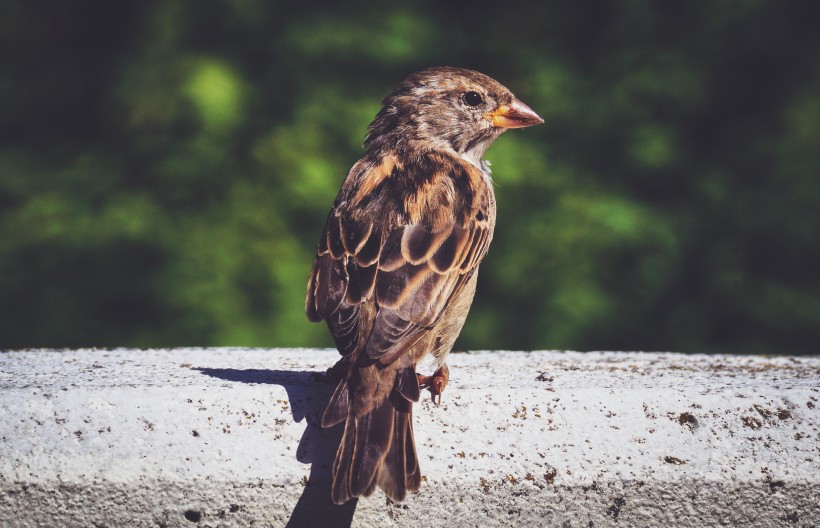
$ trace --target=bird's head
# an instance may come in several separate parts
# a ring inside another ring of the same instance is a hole
[[[365,144],[368,148],[386,145],[397,147],[451,150],[478,167],[485,151],[496,138],[507,129],[534,125],[544,122],[534,111],[515,97],[511,91],[490,77],[475,71],[449,67],[436,67],[413,73],[398,85],[383,101],[383,107],[370,126]]]

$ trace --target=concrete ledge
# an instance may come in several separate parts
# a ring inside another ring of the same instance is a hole
[[[642,527],[705,526],[816,526],[820,522],[820,357],[774,358],[635,353],[487,352],[450,355],[451,383],[439,408],[425,399],[415,411],[416,438],[424,478],[421,491],[398,505],[379,494],[338,508],[329,504],[329,472],[341,427],[323,432],[317,424],[332,387],[311,379],[311,373],[325,370],[338,358],[334,350],[180,349],[176,350],[125,350],[25,351],[0,353],[0,522],[4,526],[476,526]]]

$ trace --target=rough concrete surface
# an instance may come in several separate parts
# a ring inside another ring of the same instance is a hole
[[[483,352],[450,355],[451,381],[438,408],[430,403],[428,393],[415,409],[415,433],[423,477],[422,488],[403,503],[392,503],[380,493],[338,508],[329,503],[329,473],[341,427],[321,431],[317,423],[333,387],[310,377],[335,363],[336,351],[285,349],[177,349],[173,350],[112,350],[0,352],[0,525],[5,526],[170,526],[527,526],[588,527],[767,526],[806,527],[820,525],[820,357],[741,357],[642,353]]]

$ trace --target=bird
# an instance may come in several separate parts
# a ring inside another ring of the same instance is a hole
[[[320,422],[324,429],[344,422],[344,430],[332,467],[331,499],[336,505],[373,493],[378,486],[390,500],[399,501],[420,488],[421,476],[413,434],[412,409],[423,389],[429,389],[437,405],[450,376],[445,360],[462,328],[475,294],[479,266],[493,238],[496,204],[489,165],[483,158],[485,151],[504,131],[543,123],[543,119],[499,82],[477,71],[451,67],[434,67],[410,74],[389,93],[366,133],[363,156],[352,166],[327,217],[308,280],[305,310],[311,322],[325,321],[342,357],[326,374],[337,383]],[[421,360],[432,354],[436,370],[430,377],[416,373]]]

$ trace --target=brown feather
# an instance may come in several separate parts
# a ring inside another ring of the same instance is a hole
[[[348,284],[347,272],[343,265],[338,260],[334,260],[328,253],[316,258],[309,283],[310,287],[306,302],[308,316],[317,321],[325,318],[338,309],[346,293]]]
[[[430,264],[434,271],[438,273],[445,273],[453,269],[457,262],[458,257],[461,255],[468,240],[469,231],[458,226],[454,226],[448,238],[441,245],[430,260]]]
[[[348,221],[340,222],[341,236],[345,252],[349,255],[357,255],[368,240],[373,228],[372,222],[366,221],[356,221],[350,220]]]
[[[394,170],[397,168],[401,171],[401,165],[393,155],[387,155],[382,158],[378,164],[368,170],[362,171],[358,184],[358,188],[351,201],[351,205],[356,206],[360,204],[366,199],[372,196],[376,189],[392,176]]]
[[[349,398],[348,383],[346,379],[342,379],[337,386],[324,412],[321,423],[323,428],[331,427],[345,420],[349,413]]]
[[[404,233],[403,229],[394,229],[388,236],[383,245],[380,256],[379,265],[380,272],[392,272],[403,266],[407,262],[401,250],[401,243]]]
[[[433,253],[437,251],[450,234],[453,228],[452,224],[447,225],[445,229],[435,232],[429,229],[423,224],[418,223],[409,225],[404,229],[401,242],[401,254],[404,259],[411,264],[416,265],[429,260]]]
[[[334,259],[338,259],[345,254],[345,248],[343,243],[341,229],[342,231],[341,220],[338,215],[333,215],[328,219],[327,232],[327,245],[331,255]]]
[[[355,255],[356,262],[359,266],[366,267],[371,266],[377,262],[380,254],[381,248],[383,242],[382,237],[382,231],[378,227],[374,227],[370,230],[368,238],[363,245],[360,246],[358,251]]]

